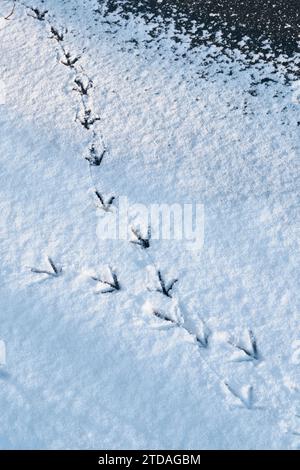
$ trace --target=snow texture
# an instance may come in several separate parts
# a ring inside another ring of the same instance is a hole
[[[174,44],[172,26],[159,38],[148,36],[152,26],[134,15],[123,21],[116,12],[104,16],[101,2],[72,0],[18,1],[12,17],[5,21],[3,17],[11,11],[12,1],[0,1],[0,76],[6,96],[0,102],[0,258],[0,338],[6,345],[6,362],[0,369],[1,449],[269,449],[300,448],[299,293],[297,270],[299,259],[299,101],[297,82],[287,80],[284,64],[260,61],[246,68],[242,53],[236,50],[231,61],[213,44],[188,50],[188,36]],[[96,190],[112,208],[120,195],[139,203],[179,203],[200,202],[205,208],[205,238],[202,250],[192,251],[176,241],[151,240],[147,248],[125,241],[100,241],[96,229],[102,210]],[[170,292],[164,296],[161,280]]]

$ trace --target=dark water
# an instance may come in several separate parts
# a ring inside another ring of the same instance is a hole
[[[275,57],[283,53],[290,57],[299,52],[300,14],[300,0],[162,0],[160,3],[156,0],[98,0],[102,13],[118,11],[125,19],[129,13],[141,16],[148,22],[160,16],[162,19],[152,31],[152,36],[159,35],[171,20],[175,22],[177,34],[184,32],[191,37],[191,47],[196,47],[209,41],[218,42],[223,46],[231,48],[238,47],[245,53],[260,53],[262,57],[267,57],[271,52]],[[245,35],[250,38],[245,46],[238,44]],[[209,38],[203,36],[203,30],[209,30]],[[222,40],[218,39],[217,31],[222,31]],[[270,42],[270,48],[266,47],[265,40]],[[178,38],[174,34],[174,42]]]

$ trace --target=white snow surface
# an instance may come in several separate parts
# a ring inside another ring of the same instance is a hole
[[[239,52],[231,65],[213,45],[187,52],[187,44],[177,44],[177,52],[186,52],[186,56],[176,55],[170,33],[147,43],[149,25],[136,17],[123,24],[117,15],[95,16],[97,1],[28,1],[27,5],[49,11],[44,22],[33,18],[23,2],[18,2],[13,18],[0,24],[0,78],[5,86],[5,99],[0,105],[0,262],[0,339],[6,344],[6,363],[0,366],[0,449],[287,449],[300,448],[299,305],[298,265],[299,191],[299,102],[294,88],[285,82],[283,68],[276,71],[270,62],[244,67]],[[97,236],[98,209],[93,192],[94,186],[104,194],[122,195],[137,203],[202,203],[205,211],[205,241],[201,251],[191,251],[178,242],[154,241],[147,251],[125,241],[101,241]],[[94,80],[87,104],[101,119],[86,131],[74,117],[82,112],[81,96],[73,90],[76,75]],[[167,279],[178,278],[171,299],[148,290],[155,276],[153,264],[159,267]],[[107,265],[116,271],[122,290],[99,295],[91,276],[108,276]],[[85,159],[92,141],[102,146],[101,134],[108,149],[100,167],[90,167]],[[63,48],[79,58],[75,70],[62,64],[62,45],[51,37],[50,24],[64,32]],[[31,272],[30,267],[49,270],[47,255],[63,270],[57,277]],[[257,341],[258,359],[251,358],[235,345],[251,350],[249,330]],[[153,307],[181,319],[179,326],[154,316]],[[201,347],[194,337],[205,329],[209,332],[208,347]],[[12,2],[1,0],[0,17],[9,10]],[[208,53],[216,56],[211,65],[204,65]],[[274,82],[252,85],[269,76]]]

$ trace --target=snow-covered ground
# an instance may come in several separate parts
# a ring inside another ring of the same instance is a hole
[[[0,335],[3,364],[0,368],[0,447],[4,449],[141,449],[267,449],[300,448],[300,374],[299,291],[297,268],[299,261],[299,85],[286,72],[284,55],[275,64],[258,60],[249,66],[240,51],[229,51],[231,59],[214,44],[188,50],[188,35],[174,43],[172,25],[156,39],[149,34],[154,25],[132,15],[125,21],[116,13],[104,16],[103,2],[71,0],[18,1],[12,18],[3,19],[11,10],[12,1],[1,0],[0,21],[0,212]],[[127,240],[101,240],[102,207],[96,190],[105,203],[114,196],[110,209],[113,216],[121,197],[138,204],[199,204],[204,206],[204,245],[192,251],[185,241],[150,240],[150,247],[145,249]],[[158,270],[167,284],[177,278],[169,297],[155,290],[159,285]],[[121,289],[117,290],[92,278],[101,279],[117,286],[111,275],[116,274]],[[87,158],[100,157],[106,148],[101,165],[90,165]],[[296,69],[298,56],[288,62]]]

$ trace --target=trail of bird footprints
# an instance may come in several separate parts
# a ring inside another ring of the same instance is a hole
[[[91,144],[86,159],[89,167],[100,167],[103,159],[109,152],[100,129],[95,126],[101,119],[100,115],[94,112],[91,91],[93,87],[93,81],[79,64],[81,56],[70,51],[65,44],[65,36],[68,30],[54,25],[47,10],[42,10],[27,5],[23,2],[18,2],[26,8],[28,16],[37,21],[44,22],[50,33],[50,39],[56,42],[60,53],[60,64],[74,71],[72,91],[80,96],[80,110],[74,119],[85,129],[92,134]],[[211,333],[203,321],[202,335],[197,334],[185,325],[183,321],[176,320],[162,310],[151,307],[150,309],[153,316],[163,322],[169,323],[176,327],[181,328],[193,337],[200,350],[208,349]],[[254,393],[252,385],[247,385],[237,390],[224,379],[205,358],[201,356],[204,362],[215,374],[217,378],[231,395],[234,400],[247,409],[252,409],[254,405]],[[97,294],[110,294],[118,292],[122,289],[117,273],[109,267],[105,276],[96,276],[91,278],[95,283]],[[260,360],[260,356],[255,336],[253,332],[249,329],[249,346],[230,341],[232,347],[244,354],[249,360],[256,362]],[[155,268],[157,278],[156,281],[157,287],[153,289],[148,289],[159,293],[163,296],[172,299],[174,288],[179,279],[166,280],[160,270]],[[151,247],[151,226],[145,235],[132,226],[132,232],[134,238],[131,242],[146,253]],[[31,268],[31,273],[57,278],[63,275],[63,270],[48,256],[46,268]],[[97,208],[106,211],[111,209],[117,197],[111,195],[107,197],[95,188],[94,193]],[[98,148],[100,141],[102,148]],[[90,170],[91,180],[92,175]]]

